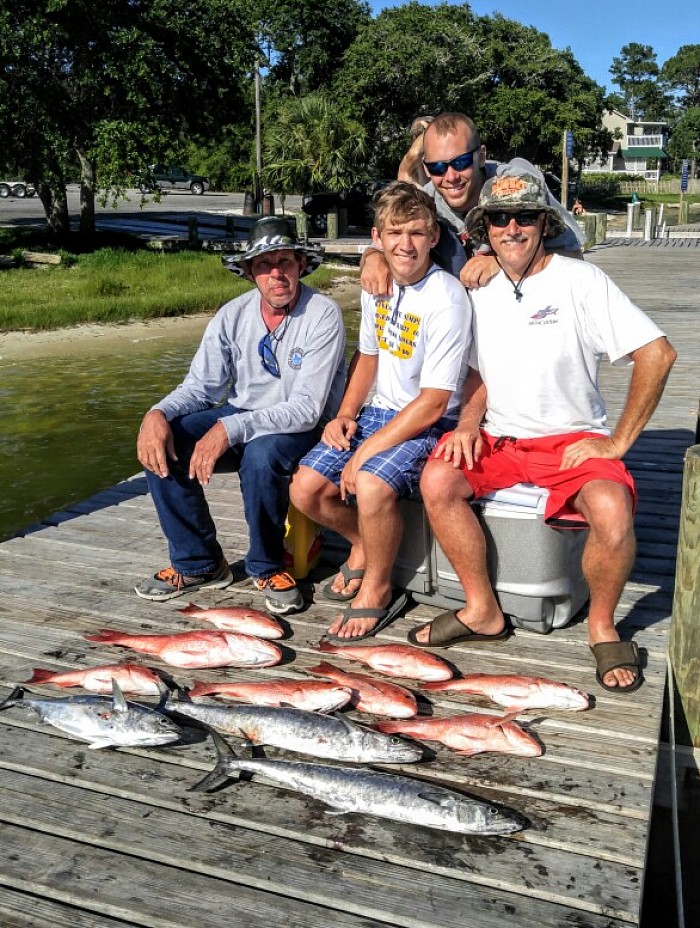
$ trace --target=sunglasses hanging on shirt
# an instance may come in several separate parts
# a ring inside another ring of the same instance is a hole
[[[276,378],[280,378],[281,374],[279,363],[276,356],[277,347],[284,336],[289,322],[289,316],[286,314],[284,323],[279,326],[275,330],[267,332],[261,339],[258,344],[258,353],[260,357],[262,366],[269,374]],[[278,336],[276,333],[281,327],[282,330]]]

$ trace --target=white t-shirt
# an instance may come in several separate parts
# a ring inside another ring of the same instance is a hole
[[[358,347],[362,354],[379,355],[376,383],[372,404],[386,409],[401,410],[417,397],[421,389],[428,388],[453,391],[445,415],[454,417],[458,415],[463,383],[468,369],[467,359],[470,340],[472,311],[466,292],[460,282],[436,265],[432,265],[426,276],[413,285],[401,286],[394,281],[392,298],[371,296],[363,291],[361,300],[362,312]]]
[[[665,334],[600,269],[582,261],[553,255],[544,270],[523,281],[521,302],[517,301],[513,286],[502,271],[485,287],[470,293],[474,309],[473,336],[469,364],[479,372],[487,388],[486,432],[495,436],[507,435],[519,438],[546,436],[582,430],[609,434],[605,404],[597,385],[598,368],[605,354],[614,365],[631,364],[630,353]]]

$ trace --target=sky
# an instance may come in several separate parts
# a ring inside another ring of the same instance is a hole
[[[618,90],[611,82],[609,68],[623,46],[632,42],[653,46],[660,67],[685,44],[700,44],[700,4],[695,0],[621,0],[579,0],[575,3],[564,0],[497,0],[493,2],[469,1],[472,12],[480,16],[497,13],[549,35],[552,46],[560,50],[569,47],[585,73],[611,92]],[[369,0],[375,15],[383,9],[405,5],[399,0]],[[418,0],[424,5],[437,6],[439,0]]]

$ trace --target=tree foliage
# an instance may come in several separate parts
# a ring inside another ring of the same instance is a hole
[[[700,157],[700,107],[694,107],[687,110],[675,125],[671,138],[668,144],[668,153],[677,161],[686,158],[696,160]]]
[[[370,18],[369,5],[363,0],[335,0],[331,4],[325,0],[277,0],[273,4],[266,0],[255,4],[261,48],[269,65],[268,81],[281,83],[292,95],[303,95],[329,86],[346,50],[354,39],[358,31]]]
[[[85,211],[94,203],[94,184],[118,190],[129,172],[139,168],[181,134],[215,130],[220,115],[241,107],[240,79],[252,62],[254,50],[252,29],[246,27],[245,0],[106,0],[100,4],[79,0],[0,0],[0,130],[11,139],[14,159],[38,186],[51,226],[58,232],[67,230],[66,208],[54,208],[65,196],[65,184],[71,164],[79,160]]]
[[[652,46],[632,42],[622,47],[619,56],[615,57],[609,70],[613,81],[620,89],[621,100],[616,102],[626,115],[638,120],[652,120],[664,118],[669,109],[669,99],[660,80],[660,70]]]
[[[679,100],[679,104],[683,109],[687,109],[700,107],[700,44],[682,46],[675,55],[666,61],[661,70],[661,76],[672,90],[682,95]]]
[[[312,192],[321,189],[336,191],[345,189],[362,173],[365,160],[365,132],[361,124],[347,116],[341,107],[321,92],[301,98],[290,98],[282,102],[274,114],[270,114],[264,140],[265,150],[263,179],[266,186],[282,193],[297,191]]]

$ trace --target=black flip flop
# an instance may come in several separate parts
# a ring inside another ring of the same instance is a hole
[[[322,595],[329,600],[339,602],[348,602],[354,599],[359,591],[359,586],[358,589],[348,594],[336,591],[332,587],[335,577],[322,588]],[[358,579],[362,580],[366,571],[363,569],[350,569],[346,561],[340,565],[339,570],[343,578],[345,587],[352,580]]]
[[[338,646],[353,645],[357,642],[374,636],[386,627],[400,615],[408,601],[408,595],[402,592],[395,596],[386,608],[362,608],[356,609],[349,605],[344,609],[341,629],[352,618],[376,618],[377,622],[373,628],[364,634],[347,638],[339,637],[335,634],[325,634],[322,639]]]
[[[408,632],[407,638],[410,643],[417,647],[426,648],[445,648],[463,642],[475,642],[498,641],[509,637],[510,631],[506,626],[501,632],[494,634],[484,634],[473,631],[456,617],[456,611],[452,610],[440,614],[431,621],[424,623]],[[416,634],[425,627],[430,629],[428,642],[419,641]]]

